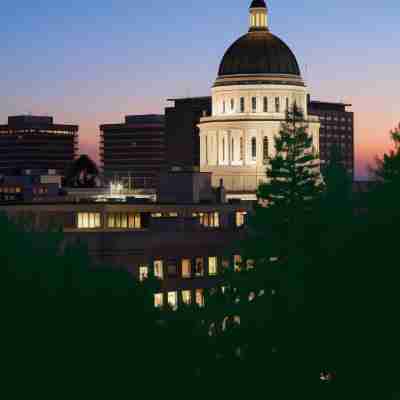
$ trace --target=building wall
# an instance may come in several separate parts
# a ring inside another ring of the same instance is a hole
[[[309,113],[319,118],[321,124],[320,133],[320,157],[322,165],[322,169],[329,162],[333,146],[337,147],[341,153],[343,162],[350,176],[354,179],[354,161],[355,157],[354,148],[354,114],[346,109],[349,105],[339,103],[319,102],[311,101],[309,104]]]
[[[69,125],[53,124],[51,117],[20,116],[22,117],[10,117],[8,125],[0,125],[0,174],[9,175],[13,175],[18,171],[26,169],[39,170],[46,170],[53,169],[59,174],[64,175],[67,167],[76,157],[78,149],[78,126],[74,125]]]
[[[200,168],[200,147],[199,130],[197,125],[204,112],[208,115],[211,115],[211,97],[195,97],[197,98],[177,99],[173,99],[174,103],[173,107],[166,108],[166,132],[167,150],[166,155],[168,168],[176,166],[194,168]]]
[[[278,133],[286,119],[286,113],[295,104],[302,110],[317,152],[319,147],[319,122],[317,118],[307,116],[307,98],[305,86],[285,85],[247,85],[218,86],[213,88],[213,117],[201,118],[199,126],[201,142],[200,164],[202,172],[213,172],[213,186],[217,186],[222,178],[227,192],[251,192],[255,193],[260,183],[266,180],[266,170],[269,157],[275,157],[274,138]]]
[[[0,206],[0,212],[5,212],[12,218],[26,218],[34,223],[36,229],[44,231],[51,227],[59,226],[63,228],[67,243],[83,242],[87,244],[89,253],[96,262],[128,270],[138,279],[143,268],[149,273],[153,270],[156,262],[162,262],[163,272],[159,292],[164,293],[166,299],[169,292],[175,292],[181,297],[182,291],[190,290],[194,299],[197,290],[213,287],[218,279],[224,261],[228,261],[232,267],[233,256],[238,253],[239,243],[246,237],[246,228],[238,225],[236,213],[250,212],[250,205],[221,205],[217,204],[203,205],[139,205],[71,204],[61,204],[59,205],[16,205]],[[140,215],[141,223],[134,228],[109,228],[110,216],[133,214]],[[99,217],[93,218],[93,228],[83,228],[79,226],[82,214],[91,214]],[[190,260],[191,268],[190,276],[183,275],[183,260]],[[204,264],[203,274],[196,274],[196,263],[200,258]],[[212,273],[210,262],[217,262],[217,274]],[[204,215],[213,215],[218,212],[218,219],[205,219]],[[176,268],[171,270],[171,264],[175,264]]]
[[[101,125],[100,156],[104,175],[107,181],[114,180],[122,180],[125,186],[133,188],[156,188],[159,174],[164,168],[165,164],[165,136],[164,117],[151,115],[149,116],[127,116],[125,124],[113,124]]]

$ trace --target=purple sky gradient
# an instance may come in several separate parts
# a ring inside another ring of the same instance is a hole
[[[75,123],[80,124],[80,139],[81,151],[97,158],[98,124],[122,121],[125,114],[162,113],[169,97],[208,95],[222,57],[229,45],[247,30],[249,0],[204,0],[200,2],[181,0],[149,0],[145,2],[122,0],[71,0],[62,4],[48,0],[17,0],[3,5],[0,17],[0,36],[2,40],[2,57],[0,65],[2,96],[0,111],[0,123],[6,122],[7,116],[26,113],[53,115],[58,122]],[[357,176],[366,176],[366,164],[372,162],[373,158],[390,147],[389,132],[400,120],[400,91],[399,68],[400,62],[398,17],[400,13],[400,3],[396,0],[337,0],[328,3],[315,0],[287,1],[269,0],[271,30],[287,42],[296,55],[313,99],[352,102],[356,118],[356,148]]]

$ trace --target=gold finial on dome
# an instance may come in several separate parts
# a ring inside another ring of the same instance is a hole
[[[263,31],[268,30],[268,10],[266,4],[264,0],[253,0],[250,6],[250,27],[249,31]]]

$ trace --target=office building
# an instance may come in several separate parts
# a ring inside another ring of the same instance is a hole
[[[164,116],[160,115],[133,115],[125,117],[125,122],[116,124],[104,124],[100,126],[101,135],[100,142],[100,156],[104,178],[106,182],[119,182],[126,187],[133,188],[155,188],[157,185],[159,172],[164,169],[165,161],[165,127]]]
[[[321,165],[321,170],[329,162],[333,147],[337,148],[341,155],[342,161],[350,176],[354,178],[354,114],[346,108],[351,106],[350,104],[319,101],[311,101],[309,98],[308,108],[309,114],[318,117],[320,122],[320,135],[319,146]]]
[[[22,170],[55,170],[57,174],[64,175],[67,167],[77,157],[78,145],[78,131],[79,127],[75,125],[55,124],[52,117],[47,117],[27,115],[8,117],[8,125],[0,125],[0,175],[19,175]]]

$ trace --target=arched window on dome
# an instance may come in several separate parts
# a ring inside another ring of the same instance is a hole
[[[252,157],[253,158],[251,159],[256,160],[257,154],[257,142],[255,137],[254,136],[251,140],[251,145],[252,153],[251,151]]]
[[[263,140],[263,163],[266,164],[268,163],[269,155],[269,141],[268,137],[264,137]]]

